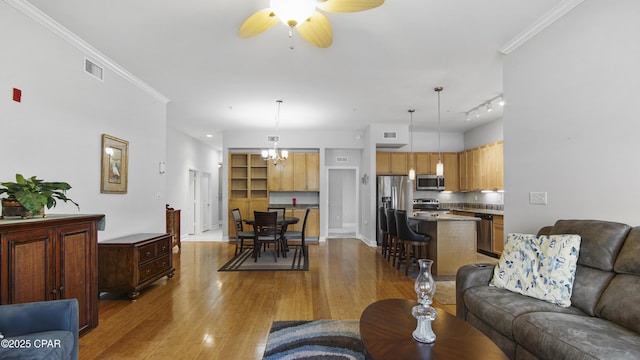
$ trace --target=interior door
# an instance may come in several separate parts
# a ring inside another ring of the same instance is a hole
[[[200,179],[200,193],[201,215],[201,231],[203,232],[207,231],[211,229],[211,208],[210,187],[211,177],[209,173],[203,172]]]
[[[196,178],[197,178],[195,170],[189,170],[189,189],[188,198],[186,211],[187,219],[186,223],[187,227],[187,234],[192,235],[196,233],[195,229],[196,219],[196,205],[197,201],[196,194]]]

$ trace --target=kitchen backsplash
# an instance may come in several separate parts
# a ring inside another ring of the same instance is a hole
[[[498,210],[502,211],[504,208],[504,193],[500,192],[489,192],[485,193],[481,192],[463,192],[452,193],[425,191],[416,191],[413,195],[414,199],[430,198],[434,198],[439,200],[441,208],[450,208],[454,207],[459,208],[472,208],[492,210]]]
[[[472,209],[495,210],[500,211],[504,211],[504,204],[493,204],[471,203],[440,203],[440,208],[443,209],[459,208]]]
[[[279,192],[271,191],[270,193],[269,204],[292,204],[292,199],[296,197],[296,203],[299,205],[319,205],[319,192]]]

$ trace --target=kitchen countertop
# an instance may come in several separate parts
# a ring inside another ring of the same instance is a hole
[[[286,204],[269,204],[268,207],[279,208],[284,208],[288,210],[300,209],[305,210],[306,208],[310,208],[315,209],[319,208],[319,204],[298,204],[294,206],[290,203]]]
[[[448,209],[451,211],[462,211],[472,213],[477,213],[493,215],[499,215],[503,216],[505,211],[501,210],[482,209],[478,208],[466,208],[468,207],[462,208],[452,207]]]
[[[429,212],[415,212],[413,216],[409,217],[410,220],[423,221],[479,221],[480,218],[457,215],[438,213],[434,215]]]

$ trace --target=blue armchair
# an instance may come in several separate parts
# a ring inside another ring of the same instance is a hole
[[[78,340],[79,336],[78,321],[78,304],[77,299],[59,300],[6,305],[0,305],[0,335],[1,333],[0,359],[63,359],[78,360]]]

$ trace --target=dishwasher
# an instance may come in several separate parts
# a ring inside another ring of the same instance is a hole
[[[494,257],[498,257],[493,251],[493,233],[492,235],[493,227],[493,215],[476,213],[473,217],[479,218],[477,229],[477,251],[482,254]]]

